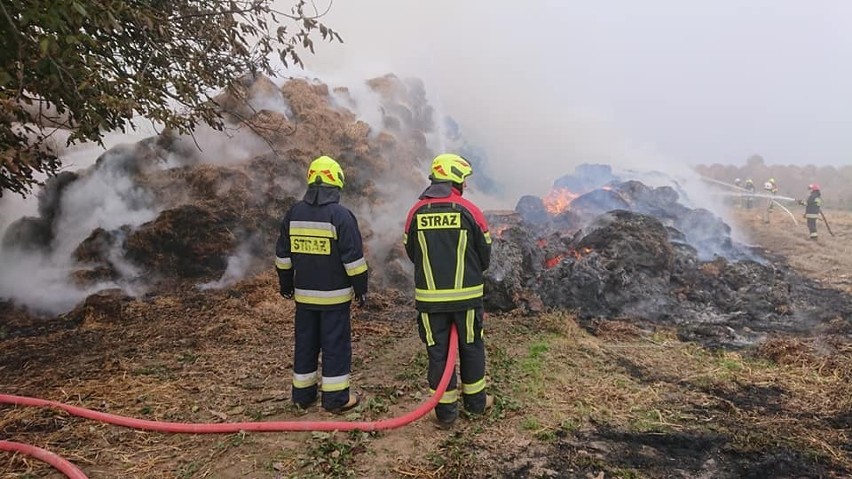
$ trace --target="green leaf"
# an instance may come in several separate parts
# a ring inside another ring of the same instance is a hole
[[[77,2],[73,2],[72,6],[80,15],[84,17],[88,17],[88,14],[86,10],[83,6],[83,5]]]
[[[50,45],[50,40],[52,40],[48,37],[42,37],[40,41],[39,42],[39,50],[42,57],[43,57],[47,56]]]

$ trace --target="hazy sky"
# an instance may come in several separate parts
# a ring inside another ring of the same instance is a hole
[[[392,71],[402,76],[423,76],[438,108],[462,121],[463,129],[487,147],[492,157],[513,168],[547,157],[555,166],[594,160],[656,167],[664,163],[742,163],[750,154],[761,153],[769,164],[852,164],[852,1],[761,0],[737,1],[632,0],[614,1],[465,1],[337,0],[325,21],[343,35],[345,45],[322,45],[306,63],[313,72],[366,77]]]

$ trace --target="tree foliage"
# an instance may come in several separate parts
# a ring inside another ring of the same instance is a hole
[[[68,0],[3,0],[0,4],[0,190],[27,194],[35,183],[34,172],[55,173],[61,164],[47,142],[57,131],[68,130],[67,144],[83,141],[100,142],[104,131],[132,128],[132,117],[140,115],[181,133],[191,132],[201,121],[221,130],[219,111],[209,96],[247,73],[273,74],[269,58],[276,52],[285,65],[303,65],[299,52],[314,51],[313,39],[318,35],[325,41],[342,41],[338,34],[319,21],[325,13],[304,0],[294,0],[289,11],[275,10],[272,0]]]

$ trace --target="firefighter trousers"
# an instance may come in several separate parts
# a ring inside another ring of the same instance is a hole
[[[818,238],[817,225],[817,218],[806,218],[807,222],[807,226],[809,231],[809,238],[814,239]]]
[[[328,410],[335,410],[345,405],[349,400],[350,375],[352,350],[351,345],[351,325],[349,303],[345,307],[329,310],[313,310],[297,305],[295,316],[295,341],[292,401],[299,406],[308,406],[317,399],[318,387],[322,389],[322,407]],[[321,386],[318,386],[319,376],[318,367],[320,352],[322,356],[322,367]]]
[[[419,312],[418,328],[421,340],[426,344],[428,356],[428,383],[432,393],[436,390],[445,369],[448,354],[451,325],[455,323],[458,333],[458,343],[463,403],[466,410],[471,413],[480,414],[484,412],[486,404],[485,379],[485,350],[483,338],[483,308],[475,308],[464,311],[433,313]],[[448,387],[435,409],[437,418],[442,421],[452,421],[458,414],[457,404],[459,396],[458,383],[454,368]]]

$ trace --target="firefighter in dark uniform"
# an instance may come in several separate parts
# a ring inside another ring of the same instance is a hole
[[[800,204],[805,206],[806,208],[804,216],[806,219],[809,232],[809,239],[815,240],[818,239],[817,224],[817,220],[820,218],[822,202],[821,195],[820,186],[814,183],[809,185],[810,195],[806,200],[800,202]]]
[[[276,248],[276,266],[281,296],[295,299],[295,342],[292,402],[301,407],[308,407],[317,400],[319,379],[318,356],[322,353],[322,369],[321,384],[323,408],[334,413],[346,412],[358,405],[359,399],[357,395],[350,393],[351,341],[350,307],[352,299],[356,298],[360,307],[365,306],[368,283],[367,264],[363,254],[362,239],[356,218],[349,210],[339,204],[340,192],[344,185],[344,174],[339,164],[330,157],[322,156],[311,162],[307,176],[308,188],[303,200],[293,205],[282,221]]]
[[[428,382],[433,394],[439,383],[447,362],[451,324],[455,324],[458,332],[462,398],[465,409],[471,414],[483,414],[493,403],[493,398],[486,394],[485,373],[485,349],[483,339],[483,298],[484,271],[490,266],[491,240],[485,218],[479,208],[462,196],[466,178],[472,174],[472,168],[466,160],[456,154],[441,154],[433,160],[430,177],[431,185],[420,195],[419,200],[409,211],[405,225],[404,242],[407,254],[415,268],[415,297],[420,338],[426,344],[429,361]],[[457,378],[455,372],[435,411],[439,427],[449,427],[457,419],[459,392]]]

